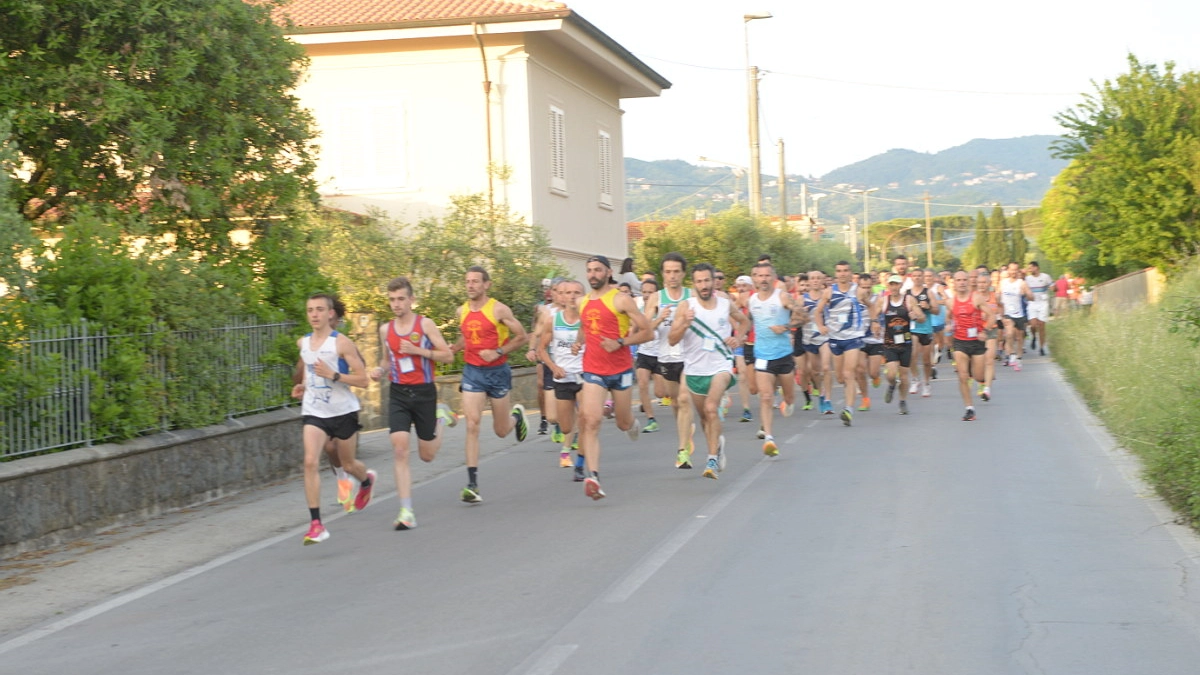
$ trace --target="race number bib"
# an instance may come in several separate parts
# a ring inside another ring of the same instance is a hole
[[[768,366],[768,360],[763,358],[755,358],[755,369],[761,371],[767,370]]]
[[[978,329],[973,327],[966,330],[968,339],[976,339],[978,334]]]
[[[628,387],[632,386],[633,376],[632,372],[627,372],[622,375],[620,381],[622,387],[628,388]]]
[[[716,350],[716,340],[711,337],[705,337],[702,341],[702,350],[710,352]]]
[[[408,356],[406,356],[398,360],[398,365],[400,373],[411,373],[415,368],[412,358]]]

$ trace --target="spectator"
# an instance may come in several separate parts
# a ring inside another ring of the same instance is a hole
[[[628,257],[623,260],[619,273],[616,278],[616,282],[620,285],[627,285],[629,289],[629,293],[635,297],[640,296],[641,283],[638,277],[633,271],[633,258]]]
[[[1064,315],[1068,311],[1069,305],[1069,300],[1070,278],[1065,272],[1055,283],[1055,299],[1052,313],[1056,316]]]

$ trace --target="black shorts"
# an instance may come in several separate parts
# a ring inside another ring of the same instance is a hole
[[[964,340],[954,339],[953,346],[953,351],[958,352],[962,352],[970,357],[986,355],[987,347],[985,342],[977,340]]]
[[[302,419],[302,424],[306,426],[314,426],[325,432],[328,437],[343,440],[351,439],[361,428],[358,411],[343,415],[325,418],[305,414]]]
[[[1027,317],[1017,317],[1005,316],[1004,318],[1012,321],[1014,326],[1016,330],[1023,332],[1026,330],[1027,321]]]
[[[911,335],[915,336],[920,345],[924,346],[928,346],[932,344],[933,338],[933,333],[911,333]]]
[[[798,357],[807,353],[804,346],[805,342],[804,337],[804,331],[801,329],[797,329],[793,331],[793,356]]]
[[[554,390],[554,383],[552,370],[548,365],[544,364],[539,364],[542,371],[542,390]]]
[[[869,343],[863,342],[862,353],[867,356],[882,356],[884,347],[882,343]]]
[[[756,361],[754,364],[756,372],[761,372],[768,373],[772,375],[786,375],[792,373],[795,368],[795,361],[793,356],[785,356],[777,359],[766,361],[765,368],[759,369]]]
[[[670,382],[680,382],[684,366],[683,362],[675,362],[665,363],[659,360],[657,373]]]
[[[636,357],[635,369],[649,370],[652,373],[657,373],[659,361],[657,356],[645,354],[639,352]]]
[[[901,367],[909,368],[911,364],[912,345],[908,343],[900,345],[883,345],[883,355],[886,362],[898,362]]]
[[[392,382],[389,387],[388,416],[390,433],[409,432],[414,426],[418,439],[429,441],[436,439],[437,388],[435,383],[412,385],[403,385]]]
[[[582,389],[582,382],[554,382],[554,394],[556,400],[569,401],[576,401],[577,395]]]
[[[743,358],[746,363],[751,365],[755,362],[754,349],[754,343],[748,343],[743,345]]]

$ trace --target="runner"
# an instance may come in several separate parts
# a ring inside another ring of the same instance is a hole
[[[930,320],[933,330],[933,340],[932,361],[934,365],[930,370],[929,376],[924,383],[924,387],[929,387],[932,380],[937,379],[936,364],[940,363],[944,355],[950,354],[951,348],[951,334],[946,331],[953,329],[946,326],[947,322],[952,320],[949,310],[948,303],[952,288],[948,272],[943,272],[940,276],[933,273],[932,269],[926,269],[924,275],[924,281],[931,294],[937,299],[941,309],[931,315]]]
[[[986,402],[991,400],[992,393],[990,388],[995,376],[995,357],[1002,326],[998,318],[1000,314],[999,299],[997,294],[991,284],[991,275],[985,272],[974,277],[975,291],[984,298],[985,319],[983,337],[986,347],[984,380],[979,386],[977,394],[982,400]]]
[[[804,345],[807,377],[805,385],[817,393],[818,401],[818,413],[833,415],[832,401],[827,397],[830,392],[825,387],[825,375],[832,371],[832,357],[828,344],[828,336],[821,332],[816,321],[816,308],[826,289],[826,276],[822,271],[814,270],[807,273],[808,289],[801,297],[806,321],[802,329],[805,335]],[[804,409],[811,410],[811,404],[807,404]]]
[[[714,479],[724,470],[726,462],[724,450],[725,440],[722,430],[721,400],[732,380],[733,349],[740,341],[738,334],[748,330],[748,320],[727,298],[715,295],[713,266],[707,263],[699,263],[692,268],[693,289],[696,295],[679,306],[677,316],[668,335],[669,345],[681,345],[685,361],[686,385],[699,416],[707,444],[708,454],[703,477]]]
[[[753,348],[754,332],[752,326],[749,333],[743,336],[743,343],[734,349],[735,362],[737,373],[739,395],[743,409],[739,422],[748,423],[753,421],[753,415],[750,409],[750,397],[757,393],[756,384],[756,374],[753,368]],[[749,299],[755,292],[752,279],[746,275],[740,275],[735,282],[736,293],[733,299],[736,309],[744,316],[748,315],[749,309],[748,305]],[[749,351],[751,362],[746,361],[747,351]]]
[[[451,363],[455,358],[440,331],[431,319],[412,312],[413,288],[407,277],[396,277],[387,285],[387,296],[393,319],[380,326],[381,364],[369,373],[372,380],[381,381],[386,373],[389,381],[388,410],[390,437],[394,459],[394,473],[400,505],[399,513],[393,524],[396,530],[414,529],[417,525],[413,510],[410,459],[410,431],[415,427],[418,440],[418,452],[422,461],[432,463],[443,441],[439,422],[451,428],[457,424],[457,417],[446,404],[437,402],[434,362]]]
[[[583,387],[582,371],[582,356],[573,347],[577,343],[580,324],[579,301],[584,292],[583,285],[578,281],[567,279],[559,282],[556,287],[556,308],[544,317],[537,349],[539,357],[551,372],[553,376],[556,413],[562,435],[556,442],[561,443],[560,458],[560,467],[567,468],[574,466],[576,482],[582,482],[586,477],[584,473],[584,455],[578,451],[573,463],[570,450],[579,448],[574,427],[578,396]]]
[[[690,456],[692,452],[694,428],[692,408],[686,387],[680,386],[683,369],[683,359],[680,345],[670,345],[667,338],[672,322],[672,314],[676,307],[690,297],[690,290],[682,286],[687,262],[678,252],[670,252],[664,256],[661,267],[665,287],[648,300],[644,311],[656,333],[659,373],[665,379],[666,391],[675,415],[679,449],[676,455],[676,468],[691,469]]]
[[[954,340],[953,356],[959,382],[960,393],[965,406],[963,421],[974,421],[976,417],[970,384],[973,375],[982,385],[985,371],[986,345],[982,340],[987,318],[984,306],[984,299],[972,291],[968,273],[961,270],[953,275],[955,289],[951,299],[951,312],[954,322],[953,336]]]
[[[539,340],[538,330],[543,314],[553,311],[555,306],[554,289],[559,279],[542,279],[543,300],[535,304],[530,329],[530,339],[525,359],[536,364],[536,380],[539,384],[537,391],[537,402],[540,413],[538,435],[546,435],[549,431],[549,424],[555,424],[555,430],[552,434],[552,442],[556,443],[561,442],[561,433],[556,425],[555,406],[551,403],[554,387],[550,371],[538,360],[536,348]]]
[[[932,394],[930,383],[933,376],[933,342],[934,338],[933,317],[945,311],[940,296],[926,285],[926,278],[934,277],[919,268],[913,268],[910,275],[912,286],[908,293],[916,302],[924,315],[924,321],[914,321],[910,327],[914,342],[912,347],[913,355],[910,370],[912,385],[908,389],[909,395],[918,393],[923,374],[925,385],[923,393],[926,397]]]
[[[833,356],[834,372],[826,371],[823,389],[827,396],[831,392],[835,371],[838,382],[844,386],[844,406],[840,416],[845,426],[852,426],[852,407],[855,402],[856,371],[863,346],[863,338],[865,331],[864,308],[861,296],[866,289],[860,289],[853,281],[853,274],[849,262],[841,261],[835,265],[836,282],[825,289],[815,310],[818,330],[829,338],[829,348]]]
[[[309,297],[306,303],[306,316],[312,331],[297,342],[301,358],[306,365],[305,383],[293,385],[292,397],[302,399],[302,434],[304,450],[304,489],[310,516],[310,527],[303,540],[305,545],[323,542],[330,537],[320,518],[320,457],[327,439],[336,439],[343,469],[360,482],[352,510],[362,510],[370,503],[376,474],[355,458],[358,432],[360,428],[358,413],[361,405],[349,386],[364,388],[369,384],[364,365],[358,350],[349,338],[331,328],[334,298],[319,292]],[[343,375],[338,369],[338,360],[344,358],[351,372]]]
[[[779,410],[784,417],[790,417],[794,411],[795,399],[795,384],[792,375],[795,368],[791,330],[797,306],[792,297],[776,286],[777,276],[770,262],[760,262],[753,267],[751,275],[757,291],[750,296],[748,303],[750,319],[753,323],[756,340],[754,351],[754,365],[757,389],[760,393],[760,424],[764,433],[763,453],[768,456],[777,456],[779,451],[773,435],[774,392],[777,386],[781,388],[782,400]],[[698,266],[692,274],[696,279]]]
[[[863,412],[871,410],[871,400],[868,394],[867,381],[869,374],[874,387],[878,388],[881,382],[880,377],[884,362],[882,323],[882,316],[875,313],[877,302],[886,288],[886,279],[891,276],[881,272],[884,284],[876,286],[873,275],[860,273],[858,283],[860,288],[869,289],[865,305],[866,313],[870,316],[863,338],[863,348],[856,372],[856,381],[862,396],[858,411]]]
[[[1010,365],[1018,373],[1021,369],[1021,354],[1024,349],[1024,334],[1027,320],[1026,313],[1026,303],[1034,299],[1033,294],[1024,280],[1018,263],[1010,262],[1007,267],[1008,277],[1001,280],[999,287],[1005,335],[1005,350],[1008,354],[1008,361],[1005,365]]]
[[[1046,336],[1045,326],[1050,314],[1050,293],[1055,280],[1047,274],[1042,272],[1037,261],[1033,261],[1028,264],[1025,281],[1033,297],[1033,301],[1027,306],[1030,332],[1032,336],[1031,349],[1037,349],[1040,356],[1045,356]]]
[[[634,382],[633,361],[628,346],[646,341],[651,335],[647,318],[638,311],[632,298],[619,292],[611,282],[612,269],[606,256],[598,255],[588,259],[586,268],[588,281],[591,291],[582,302],[579,337],[576,342],[575,354],[582,350],[583,384],[579,401],[580,445],[584,455],[588,474],[583,482],[585,495],[597,500],[606,496],[599,482],[600,451],[599,434],[605,400],[610,393],[614,404],[617,427],[628,434],[630,440],[638,440],[640,425],[631,410],[631,389]]]
[[[651,387],[652,383],[655,400],[665,389],[664,379],[658,373],[658,342],[652,339],[639,345],[635,361],[635,372],[638,385],[639,397],[641,411],[647,416],[647,421],[642,429],[642,433],[653,433],[659,431],[659,426],[654,415],[654,401],[651,397]],[[639,310],[644,313],[648,298],[657,294],[658,286],[656,280],[650,279],[642,282],[641,295],[634,300]]]
[[[888,290],[877,299],[875,314],[881,317],[883,354],[886,365],[887,390],[885,396],[885,403],[891,404],[898,386],[900,392],[898,408],[900,415],[908,415],[907,388],[913,351],[913,338],[910,327],[915,323],[926,323],[927,317],[912,292],[902,291],[904,280],[900,275],[891,275],[888,279]]]
[[[479,437],[484,406],[490,401],[493,415],[493,431],[501,439],[515,430],[518,442],[524,441],[528,432],[524,406],[511,401],[511,371],[506,355],[527,342],[528,336],[508,306],[487,296],[493,282],[484,267],[471,266],[465,274],[467,300],[458,311],[460,334],[452,348],[455,352],[463,351],[465,363],[461,381],[462,403],[467,423],[465,449],[468,483],[461,493],[461,500],[469,504],[482,503],[478,482]]]

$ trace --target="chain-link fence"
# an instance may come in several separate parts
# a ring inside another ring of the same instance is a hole
[[[0,458],[9,458],[47,451],[85,446],[141,433],[202,426],[229,418],[288,406],[292,379],[295,322],[261,324],[251,320],[231,319],[224,327],[187,331],[154,330],[134,335],[106,335],[87,322],[36,331],[29,338],[12,345],[13,364],[20,376],[5,384],[0,401]]]

